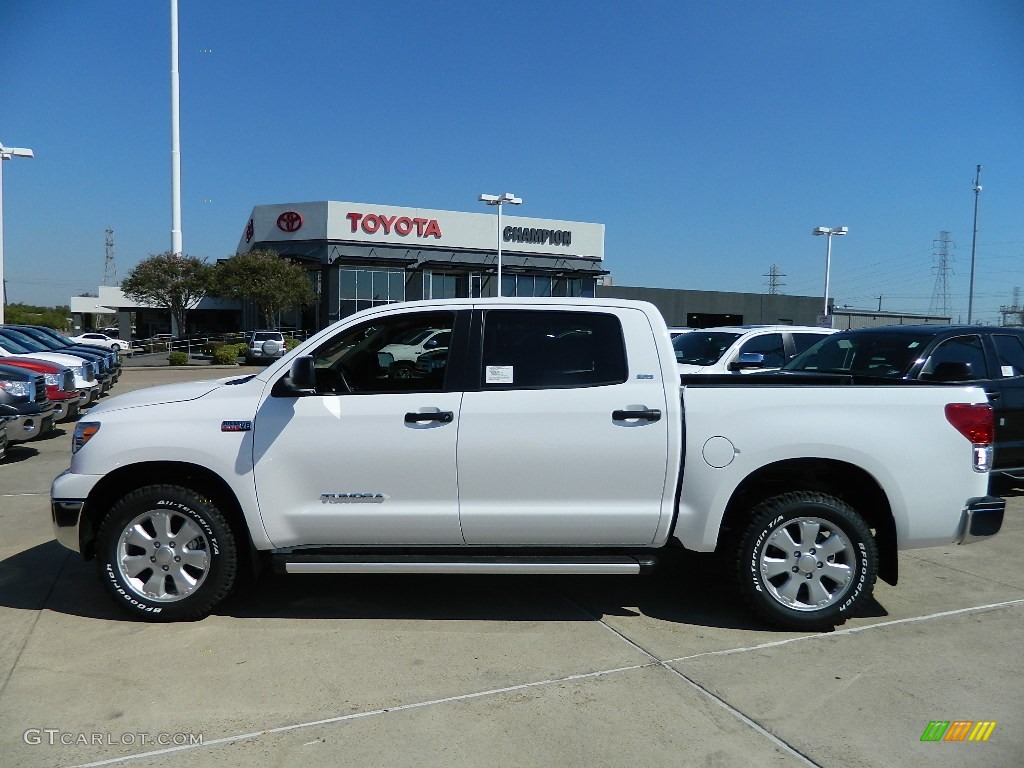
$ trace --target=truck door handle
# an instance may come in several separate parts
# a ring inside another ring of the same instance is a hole
[[[633,419],[645,420],[649,422],[655,422],[660,420],[662,415],[661,411],[657,409],[643,409],[641,410],[616,410],[612,412],[612,417],[614,421]]]
[[[405,414],[404,421],[407,424],[411,424],[429,422],[438,422],[446,424],[453,422],[453,412],[449,411],[436,411],[432,412],[409,412]]]

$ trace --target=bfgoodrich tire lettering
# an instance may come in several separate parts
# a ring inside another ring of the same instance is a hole
[[[153,485],[136,490],[120,500],[102,522],[97,538],[97,556],[100,578],[117,603],[134,615],[153,621],[201,618],[228,595],[234,586],[237,570],[237,553],[232,531],[221,513],[211,501],[188,488],[172,485]]]
[[[737,555],[737,569],[740,591],[757,613],[774,624],[797,630],[829,629],[842,622],[871,596],[877,573],[878,557],[874,538],[860,515],[842,500],[819,492],[793,492],[772,498],[753,508],[751,521],[740,538]]]

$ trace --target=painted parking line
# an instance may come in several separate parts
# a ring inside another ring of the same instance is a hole
[[[877,629],[974,613],[1024,604],[1024,598],[1002,602],[935,613],[921,616],[898,619],[863,626],[807,635],[745,647],[705,652],[667,660],[666,663],[675,663],[702,658],[743,653],[777,647],[799,642],[824,638],[831,638],[850,635]]]

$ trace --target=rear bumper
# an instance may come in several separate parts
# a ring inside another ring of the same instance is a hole
[[[956,540],[956,544],[968,544],[988,538],[998,533],[1002,525],[1006,503],[1004,499],[992,496],[987,496],[970,499],[962,512],[961,522]]]

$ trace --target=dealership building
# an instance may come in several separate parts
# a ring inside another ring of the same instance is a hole
[[[316,331],[357,311],[382,304],[419,299],[497,297],[498,247],[500,240],[503,296],[628,298],[650,301],[658,307],[669,325],[694,328],[744,324],[814,325],[823,321],[821,297],[721,292],[612,285],[604,263],[604,224],[502,216],[500,229],[495,212],[459,212],[347,202],[326,201],[255,206],[244,224],[236,252],[244,253],[257,249],[271,250],[306,269],[314,289],[315,302],[308,307],[283,313],[275,325],[285,330]],[[100,286],[98,297],[72,297],[71,306],[75,331],[96,328],[100,320],[120,326],[122,335],[130,333],[133,322],[140,337],[169,332],[178,335],[167,312],[128,300],[118,287]],[[194,335],[253,330],[264,324],[254,305],[207,296],[189,313],[188,332]],[[950,318],[897,312],[865,311],[832,306],[827,320],[836,328],[912,323],[948,323]]]
[[[503,296],[594,296],[597,279],[604,274],[604,224],[502,216],[500,234],[495,213],[472,213],[329,201],[255,206],[245,225],[236,252],[268,249],[303,266],[310,274],[317,300],[294,324],[305,329],[321,328],[356,311],[376,305],[417,299],[497,296],[498,244],[500,236]]]

